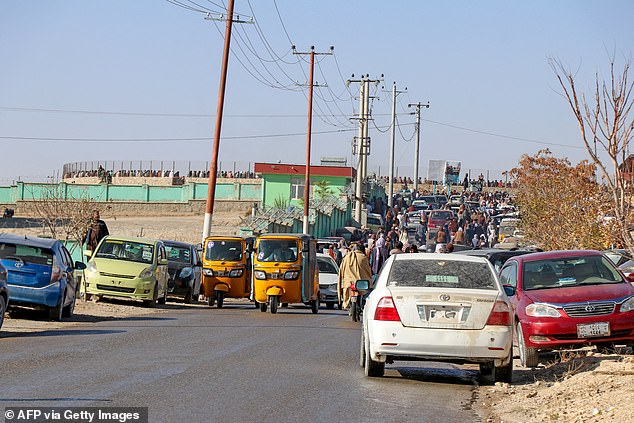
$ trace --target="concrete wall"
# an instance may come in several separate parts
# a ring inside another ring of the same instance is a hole
[[[207,182],[203,183],[193,182],[182,185],[150,185],[146,184],[134,185],[60,183],[56,184],[19,182],[12,186],[6,187],[0,187],[0,204],[15,204],[20,201],[37,201],[52,197],[57,197],[70,200],[88,198],[98,202],[133,202],[156,203],[172,202],[177,203],[186,203],[193,200],[207,200]],[[259,202],[261,198],[262,181],[258,179],[253,180],[219,179],[216,186],[215,200],[231,200],[255,202]],[[126,178],[130,179],[147,179],[145,178]],[[168,178],[153,178],[157,179],[170,179]]]

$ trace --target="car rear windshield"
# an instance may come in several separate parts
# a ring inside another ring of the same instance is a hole
[[[328,260],[324,259],[318,259],[318,263],[319,271],[320,273],[337,274],[337,270],[333,264]]]
[[[430,219],[439,220],[445,220],[450,219],[453,215],[451,211],[433,211],[430,215]]]
[[[0,259],[16,260],[36,264],[51,266],[53,265],[53,253],[50,249],[24,245],[9,243],[0,243]]]
[[[595,285],[624,282],[621,275],[608,259],[602,256],[582,256],[525,262],[523,266],[523,289],[528,290],[571,287],[583,285]]]
[[[486,263],[449,260],[426,260],[395,260],[391,268],[388,278],[388,286],[415,287],[458,288],[465,289],[496,289],[495,277]]]
[[[153,263],[154,251],[154,247],[153,245],[141,243],[133,241],[128,241],[112,239],[108,239],[100,244],[95,254],[95,258],[105,258],[126,261],[130,261],[149,264]]]
[[[206,260],[215,261],[242,261],[242,241],[235,241],[215,240],[208,242],[205,256]]]
[[[186,247],[177,246],[165,245],[165,248],[167,255],[168,260],[174,262],[190,264],[192,263],[191,250],[190,248]]]

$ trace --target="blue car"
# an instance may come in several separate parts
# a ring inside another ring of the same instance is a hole
[[[85,269],[85,265],[80,262],[73,262],[70,254],[64,245],[58,240],[42,238],[21,236],[10,234],[0,234],[0,263],[6,270],[6,277],[12,305],[21,305],[35,307],[43,307],[48,310],[50,319],[59,321],[64,317],[69,317],[73,315],[76,297],[79,292],[78,281],[74,274],[74,269]]]
[[[7,283],[6,278],[7,280],[7,273],[5,268],[0,264],[0,327],[1,329],[4,319],[4,315],[8,305],[9,296],[8,292]]]

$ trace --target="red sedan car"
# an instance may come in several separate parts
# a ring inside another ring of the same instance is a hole
[[[597,251],[554,251],[552,252],[534,253],[510,258],[500,271],[500,278],[507,290],[514,308],[517,344],[522,365],[526,367],[536,367],[539,362],[539,351],[595,345],[601,350],[611,349],[616,344],[634,345],[634,288],[606,256]]]

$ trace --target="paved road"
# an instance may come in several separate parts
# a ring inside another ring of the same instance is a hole
[[[386,376],[380,379],[366,379],[358,363],[359,327],[340,312],[323,309],[315,316],[306,308],[281,309],[277,315],[262,313],[251,306],[232,304],[221,310],[202,307],[169,306],[169,312],[104,322],[69,324],[66,328],[37,333],[0,333],[0,411],[7,406],[37,406],[60,407],[83,406],[148,406],[150,422],[420,422],[428,421],[469,422],[479,420],[470,407],[476,372],[433,363],[397,363],[387,367]]]

